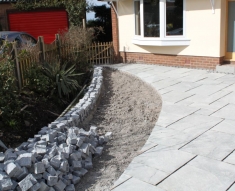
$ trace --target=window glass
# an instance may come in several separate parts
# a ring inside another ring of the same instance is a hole
[[[18,48],[20,48],[21,44],[20,41],[21,43],[19,36],[15,38],[16,46]]]
[[[134,1],[135,16],[135,35],[141,35],[140,24],[140,1]]]
[[[166,35],[168,36],[183,35],[183,0],[166,0]]]
[[[143,0],[144,4],[144,36],[147,37],[159,37],[160,35],[160,31],[159,14],[159,0]]]
[[[37,43],[34,38],[33,38],[30,36],[26,34],[21,34],[22,43],[28,45],[33,45]]]

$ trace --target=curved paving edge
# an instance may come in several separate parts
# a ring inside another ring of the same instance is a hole
[[[130,164],[114,185],[112,191],[199,191],[235,191],[235,119],[235,76],[226,74],[213,73],[209,71],[183,68],[166,67],[155,65],[133,64],[118,64],[107,66],[133,75],[148,83],[158,91],[161,95],[163,103],[161,112],[158,120],[149,138],[138,156],[134,158]]]
[[[75,191],[75,185],[79,182],[81,177],[86,174],[88,169],[92,168],[92,155],[100,155],[103,149],[102,144],[108,141],[111,135],[111,132],[107,132],[105,136],[98,136],[95,126],[91,126],[90,131],[79,128],[79,124],[83,122],[89,115],[95,107],[98,99],[100,95],[103,81],[102,70],[101,66],[94,68],[93,78],[88,90],[84,97],[63,116],[51,123],[47,126],[42,128],[34,137],[23,143],[18,147],[14,149],[9,149],[4,152],[6,153],[0,153],[0,190],[39,191]]]

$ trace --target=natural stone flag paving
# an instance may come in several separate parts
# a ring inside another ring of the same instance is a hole
[[[163,103],[162,110],[154,128],[146,143],[137,156],[133,160],[118,180],[114,184],[112,190],[117,191],[195,191],[235,191],[235,90],[235,76],[227,74],[215,73],[211,71],[192,69],[168,67],[156,65],[136,64],[118,64],[111,67],[133,75],[150,84],[158,91],[162,98]]]

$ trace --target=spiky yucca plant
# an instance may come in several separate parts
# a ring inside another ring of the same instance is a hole
[[[77,80],[76,81],[76,76],[82,75],[82,73],[75,73],[75,65],[73,65],[68,68],[67,69],[67,64],[65,64],[60,67],[60,65],[59,63],[51,64],[45,63],[42,68],[43,70],[44,75],[51,79],[52,83],[56,84],[55,85],[54,87],[55,87],[52,91],[52,95],[53,93],[56,88],[61,99],[64,96],[62,95],[68,96],[74,91],[78,89],[80,87]]]

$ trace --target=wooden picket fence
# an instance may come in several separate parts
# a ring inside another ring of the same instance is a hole
[[[87,51],[89,52],[90,56],[88,59],[88,63],[91,63],[96,65],[105,64],[113,63],[113,46],[112,42],[104,42],[106,43],[101,43],[93,44],[87,47]]]
[[[50,63],[51,59],[59,58],[66,58],[72,54],[76,54],[77,56],[86,54],[87,62],[89,64],[99,65],[102,64],[109,64],[113,63],[114,55],[113,46],[113,42],[96,43],[88,45],[81,47],[72,47],[62,43],[60,39],[58,34],[57,34],[54,42],[50,44],[45,44],[42,37],[38,37],[38,42],[33,49],[37,50],[29,56],[25,56],[18,59],[18,49],[14,46],[15,61],[19,86],[20,89],[27,84],[27,80],[25,75],[27,70],[31,70],[32,64],[37,63],[46,62]]]

